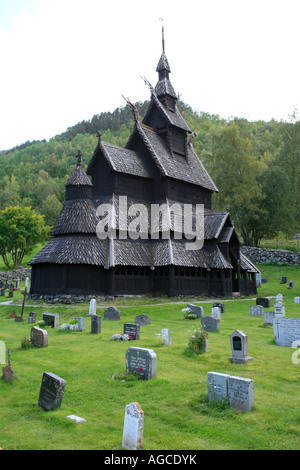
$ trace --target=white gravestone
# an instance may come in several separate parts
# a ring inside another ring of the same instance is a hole
[[[278,301],[274,303],[274,311],[275,317],[285,317],[285,309],[284,305],[282,301]]]
[[[279,294],[276,295],[275,302],[278,301],[283,301],[283,295],[279,293]]]
[[[274,338],[275,342],[280,346],[291,347],[292,343],[300,339],[300,318],[275,317],[274,322],[273,320]]]
[[[272,325],[273,323],[274,316],[274,312],[272,311],[265,311],[264,314],[264,324],[267,325]]]
[[[294,299],[294,303],[300,304],[300,297],[295,297]]]
[[[171,344],[170,333],[169,329],[165,328],[161,330],[161,333],[163,344],[168,345],[170,345]]]
[[[211,311],[211,317],[217,320],[220,320],[221,318],[221,309],[218,307],[213,307]]]
[[[247,412],[251,411],[254,405],[254,395],[253,380],[251,379],[243,378],[215,372],[207,372],[207,388],[209,401],[222,401],[239,410]]]
[[[263,306],[259,305],[253,305],[255,306],[250,306],[250,315],[255,316],[262,316],[264,311]]]
[[[219,373],[213,372],[207,372],[207,383],[208,397],[209,401],[228,401],[228,389],[227,384],[228,374]]]
[[[91,299],[89,309],[89,316],[91,315],[95,315],[96,313],[96,301],[95,299]]]
[[[141,450],[143,443],[144,414],[144,413],[140,406],[137,402],[133,402],[128,405],[126,405],[124,423],[122,443],[122,447],[128,450]]]

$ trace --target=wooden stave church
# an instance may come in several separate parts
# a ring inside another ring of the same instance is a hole
[[[212,211],[211,204],[212,194],[218,190],[196,154],[192,142],[194,134],[183,119],[177,107],[177,97],[169,78],[171,72],[165,52],[163,38],[163,50],[157,67],[158,79],[155,89],[147,82],[151,92],[151,101],[142,122],[136,109],[128,100],[134,115],[134,130],[124,148],[103,142],[99,133],[98,144],[90,161],[86,173],[82,168],[80,151],[78,155],[77,164],[66,183],[66,195],[64,205],[52,232],[52,240],[28,263],[32,268],[30,296],[85,295],[91,296],[151,295],[166,295],[171,297],[183,295],[212,296],[252,295],[257,293],[255,275],[259,271],[240,251],[240,242],[228,211]],[[128,237],[122,240],[116,225],[116,238],[100,240],[96,232],[99,219],[96,214],[97,207],[104,203],[112,204],[118,217],[118,204],[120,196],[126,196],[128,207],[133,204],[143,204],[150,209],[151,204],[167,205],[167,226],[159,226],[160,237],[152,240],[149,227],[148,237],[135,239]],[[176,239],[171,211],[174,205],[204,204],[204,244],[201,250],[185,250],[186,239]],[[162,233],[169,230],[170,238],[164,240]]]

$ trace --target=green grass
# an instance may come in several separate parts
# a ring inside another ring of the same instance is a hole
[[[29,312],[36,311],[39,321],[44,311],[60,313],[60,325],[72,316],[88,315],[88,304],[72,306],[52,305],[25,306],[24,322],[19,323],[7,317],[12,311],[21,312],[21,303],[14,299],[14,305],[0,306],[0,338],[11,351],[11,358],[15,379],[11,384],[0,378],[0,448],[21,450],[88,449],[121,450],[125,405],[137,400],[144,412],[144,431],[143,450],[207,450],[300,449],[300,415],[299,411],[300,365],[294,365],[291,359],[293,350],[275,345],[272,326],[263,326],[263,317],[250,317],[249,309],[256,301],[247,298],[226,300],[219,332],[209,333],[209,352],[199,356],[189,356],[184,353],[192,327],[200,324],[200,320],[185,320],[181,310],[186,304],[170,304],[164,299],[141,298],[117,299],[108,303],[117,305],[121,313],[121,322],[114,322],[103,319],[105,304],[96,307],[102,318],[102,332],[98,335],[90,334],[90,318],[86,316],[86,330],[82,332],[64,332],[48,328],[49,347],[41,349],[21,349],[21,337],[30,336],[31,325],[27,324]],[[207,371],[215,371],[253,379],[255,407],[250,413],[240,413],[231,408],[210,405],[207,400]],[[278,292],[283,295],[287,317],[300,317],[300,305],[294,303],[294,297],[300,295],[300,267],[260,265],[262,276],[268,278],[268,282],[258,289],[258,296],[275,296]],[[125,354],[128,347],[133,345],[153,349],[157,356],[157,378],[148,381],[125,380]],[[61,408],[46,413],[37,405],[43,372],[53,372],[66,380],[66,388]],[[233,364],[228,359],[231,355],[229,336],[238,327],[248,335],[249,355],[255,359],[247,364]],[[111,338],[114,333],[122,333],[124,322],[133,322],[136,314],[146,313],[151,318],[151,325],[141,326],[141,340],[134,342],[114,342]],[[171,346],[161,346],[157,344],[155,333],[160,333],[162,328],[170,328]],[[87,423],[77,425],[65,418],[72,413],[86,419]],[[295,289],[288,289],[288,284],[280,284],[280,276],[286,276],[295,282]],[[212,299],[203,299],[202,304],[206,315],[211,313]]]

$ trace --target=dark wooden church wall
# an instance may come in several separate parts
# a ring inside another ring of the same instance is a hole
[[[169,178],[166,182],[166,197],[171,200],[178,201],[188,204],[203,204],[206,209],[211,209],[211,198],[212,192],[204,189],[192,184],[177,180]]]
[[[92,171],[93,193],[93,198],[96,199],[100,197],[110,196],[114,191],[114,175],[104,157],[101,154],[100,158],[97,158],[94,164]]]
[[[117,173],[115,176],[115,194],[121,196],[127,196],[127,200],[133,200],[137,202],[150,202],[152,198],[152,180],[145,178],[127,174],[121,173]]]

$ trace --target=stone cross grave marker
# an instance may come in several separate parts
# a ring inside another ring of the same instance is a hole
[[[141,376],[142,379],[146,380],[156,378],[157,372],[157,357],[152,349],[133,347],[129,347],[126,352],[126,372],[134,372]]]
[[[64,394],[66,383],[66,381],[60,377],[50,372],[46,372],[43,374],[38,403],[39,407],[40,406],[46,411],[54,410],[56,408],[60,407],[61,405]]]
[[[122,443],[122,447],[128,450],[141,450],[143,445],[144,414],[144,413],[140,406],[137,402],[133,402],[128,405],[126,405],[123,432]]]

